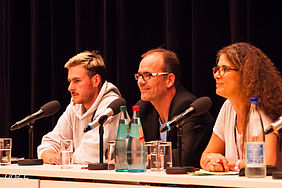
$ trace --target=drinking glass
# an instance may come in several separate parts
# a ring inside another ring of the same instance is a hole
[[[12,143],[12,139],[10,138],[0,138],[0,166],[4,166],[12,164],[11,163],[11,155]]]
[[[159,141],[159,152],[160,166],[160,170],[164,170],[168,167],[172,167],[172,153],[171,142],[165,142],[161,141],[160,143]]]
[[[158,150],[158,143],[161,141],[148,141],[150,142],[146,142],[145,145],[147,152],[147,169],[150,169],[152,171],[158,171],[160,166],[160,162],[158,152],[159,148]]]
[[[72,168],[73,162],[73,141],[71,140],[61,140],[60,143],[60,151],[61,157],[60,155],[61,161],[61,168],[64,169],[68,169]]]
[[[108,161],[108,170],[115,170],[115,141],[109,141],[108,156],[107,155]]]

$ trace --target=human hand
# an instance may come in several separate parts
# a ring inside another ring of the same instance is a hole
[[[235,171],[241,171],[239,170],[245,166],[245,159],[241,159],[236,161],[234,160],[228,160],[228,164],[230,169],[228,170]]]
[[[43,152],[41,156],[42,160],[43,158],[44,163],[54,165],[59,165],[61,164],[60,159],[59,153],[55,152],[57,151],[51,150],[47,150]]]
[[[203,159],[203,164],[202,166],[204,170],[212,171],[215,172],[224,172],[222,171],[228,172],[230,168],[229,167],[227,159],[222,155],[217,153],[208,153],[207,155],[206,153]]]

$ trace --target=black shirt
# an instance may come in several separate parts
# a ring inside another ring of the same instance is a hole
[[[208,112],[202,115],[189,118],[182,126],[183,130],[182,143],[182,161],[184,166],[189,166],[200,167],[200,161],[201,155],[208,143],[211,135],[214,123],[214,119],[211,114]],[[140,116],[145,139],[145,141],[160,140],[159,115],[153,105],[149,102],[140,100],[136,105],[140,105]],[[168,120],[171,120],[174,116],[178,115],[183,112],[190,107],[191,103],[195,101],[197,98],[189,92],[182,86],[179,86],[173,99],[170,106]],[[169,131],[167,135],[167,141],[172,142],[173,158],[173,166],[179,166],[178,154],[177,145],[177,127]]]

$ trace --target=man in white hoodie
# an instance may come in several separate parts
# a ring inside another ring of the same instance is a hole
[[[41,145],[37,146],[38,158],[43,159],[44,163],[53,164],[60,164],[59,158],[60,140],[73,140],[74,148],[73,159],[74,163],[99,163],[99,126],[85,133],[83,131],[86,125],[104,112],[110,103],[120,97],[120,93],[117,87],[110,83],[104,80],[105,70],[105,65],[102,57],[95,51],[85,51],[74,56],[63,66],[68,69],[68,77],[69,85],[68,89],[72,97],[72,99],[65,111],[59,119],[54,129],[43,137]],[[115,139],[118,126],[119,116],[117,115],[108,119],[104,124],[104,154],[108,141],[115,140]]]

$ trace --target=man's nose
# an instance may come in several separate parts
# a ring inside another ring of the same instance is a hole
[[[70,82],[68,87],[68,91],[70,91],[74,90],[74,86],[73,86],[72,82]]]
[[[214,76],[213,74],[214,79],[218,79],[221,78],[219,71],[220,73],[219,69],[218,71],[214,73]]]
[[[143,85],[147,82],[142,78],[144,77],[140,76],[137,81],[138,85]]]

